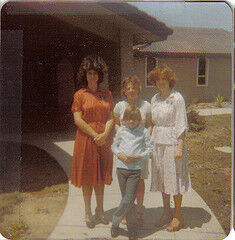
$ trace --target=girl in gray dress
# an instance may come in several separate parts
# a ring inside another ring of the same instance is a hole
[[[173,89],[176,79],[174,72],[167,65],[161,65],[153,69],[149,74],[148,79],[158,88],[159,92],[151,99],[151,109],[153,126],[152,135],[152,139],[154,143],[154,148],[152,162],[152,172],[151,191],[160,191],[162,194],[164,209],[163,215],[160,220],[156,225],[160,227],[169,224],[166,229],[169,231],[177,231],[184,227],[184,219],[181,211],[182,195],[183,194],[191,189],[191,185],[188,162],[185,152],[185,146],[184,141],[187,128],[187,119],[184,99],[181,94]],[[170,208],[170,195],[173,195],[175,206],[173,217],[172,219]]]

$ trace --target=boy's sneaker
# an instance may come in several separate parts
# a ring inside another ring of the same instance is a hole
[[[129,240],[138,240],[138,234],[136,230],[132,230],[134,231],[129,232]]]
[[[113,225],[112,224],[111,231],[111,236],[114,238],[118,236],[119,234],[119,227],[117,227]]]

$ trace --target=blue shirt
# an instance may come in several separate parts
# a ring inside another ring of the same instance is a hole
[[[153,149],[153,143],[152,143],[149,131],[141,125],[139,125],[135,128],[134,129],[130,129],[129,127],[123,125],[118,128],[117,132],[112,145],[111,148],[114,154],[117,155],[121,153],[128,155],[139,155],[142,157],[140,160],[130,163],[126,163],[121,160],[117,157],[117,168],[122,168],[129,169],[133,170],[142,169],[143,165],[143,161],[148,159],[152,155]]]

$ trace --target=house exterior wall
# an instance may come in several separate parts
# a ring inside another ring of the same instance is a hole
[[[120,68],[118,69],[119,73],[110,72],[110,62],[106,62],[109,68],[109,80],[110,81],[100,87],[110,88],[110,83],[113,87],[111,89],[115,101],[120,100],[120,94],[121,80],[125,77],[133,74],[133,32],[129,29],[127,29],[122,25],[118,27],[117,23],[110,20],[112,19],[105,19],[108,21],[105,21],[104,16],[101,20],[98,16],[89,17],[79,16],[81,21],[76,21],[76,26],[88,32],[91,32],[96,35],[101,37],[106,40],[111,41],[117,44],[119,52],[117,54],[117,49],[113,49],[113,53],[117,56],[116,63],[120,62]],[[112,81],[112,83],[109,82]]]
[[[145,86],[146,72],[146,59],[143,57],[135,57],[134,60],[134,67],[135,71],[134,75],[135,75],[140,79],[141,83],[142,91],[142,95],[143,99],[148,101],[150,102],[152,97],[153,97],[157,90],[156,87],[147,87]]]
[[[132,74],[133,72],[133,65],[134,61],[133,52],[133,34],[130,32],[124,29],[121,29],[120,34],[120,48],[121,66],[121,77],[122,79]]]
[[[214,98],[218,96],[218,95],[222,96],[226,99],[228,100],[231,98],[232,94],[232,58],[230,57],[223,57],[219,58],[210,58],[209,60],[210,64],[209,71],[209,87],[208,85],[209,96]]]
[[[208,57],[209,61],[208,82],[208,86],[197,86],[197,57],[157,57],[157,62],[166,64],[175,72],[178,79],[175,88],[177,90],[184,96],[186,103],[199,102],[210,102],[214,101],[216,96],[220,95],[229,100],[231,96],[232,82],[232,75],[231,58],[227,57]],[[157,91],[156,87],[146,86],[146,81],[147,76],[146,69],[146,59],[143,57],[135,57],[134,65],[136,74],[140,79],[142,83],[142,88],[143,98],[150,101],[152,97]]]

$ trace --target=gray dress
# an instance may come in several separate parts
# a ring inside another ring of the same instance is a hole
[[[154,146],[152,164],[151,191],[158,191],[173,195],[182,194],[191,189],[191,184],[189,168],[185,144],[183,148],[183,155],[181,159],[175,159],[174,154],[177,148],[178,138],[184,131],[187,131],[187,119],[184,99],[180,93],[172,90],[167,99],[162,100],[159,93],[154,96],[151,101],[151,106],[152,120],[154,125],[152,135],[152,139]]]

